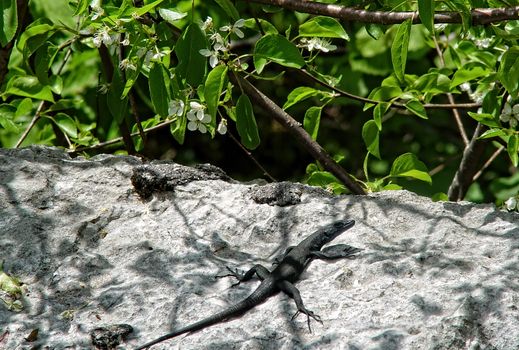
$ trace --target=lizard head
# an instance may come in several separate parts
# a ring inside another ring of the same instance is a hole
[[[338,236],[346,230],[354,226],[355,222],[354,220],[337,220],[339,221],[335,221],[332,223],[327,225],[322,228],[322,236],[326,237],[325,241],[329,242],[336,238]]]

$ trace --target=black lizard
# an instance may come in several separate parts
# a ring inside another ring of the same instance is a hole
[[[301,298],[300,293],[293,283],[297,281],[309,263],[314,259],[329,259],[348,258],[361,250],[344,244],[335,245],[320,250],[326,244],[330,242],[346,230],[352,227],[356,223],[352,220],[339,220],[320,229],[302,241],[299,245],[288,248],[282,257],[275,260],[276,267],[271,273],[263,265],[256,265],[244,274],[233,271],[229,268],[230,273],[221,277],[232,276],[237,278],[238,282],[234,286],[242,282],[250,280],[256,274],[262,282],[255,291],[246,298],[222,311],[202,320],[181,328],[158,338],[139,347],[134,350],[141,350],[163,341],[185,333],[192,333],[213,325],[241,315],[263,302],[271,296],[283,291],[294,299],[298,310],[292,319],[300,313],[306,314],[308,324],[310,328],[310,317],[321,323],[320,317],[305,307]]]

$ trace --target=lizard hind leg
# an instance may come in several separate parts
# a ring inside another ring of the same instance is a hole
[[[310,334],[312,332],[310,324],[310,318],[312,318],[318,322],[322,324],[323,323],[320,317],[313,312],[309,310],[305,307],[300,294],[299,290],[289,281],[284,280],[277,283],[278,287],[292,298],[296,304],[297,309],[296,313],[292,317],[293,321],[301,312],[307,316],[307,322]]]
[[[229,273],[222,275],[218,275],[214,278],[234,277],[239,281],[233,284],[232,283],[232,287],[238,286],[241,282],[245,282],[251,280],[256,274],[261,281],[268,277],[270,273],[264,266],[257,264],[251,268],[251,269],[244,273],[241,272],[237,269],[234,270],[227,266],[226,267]]]

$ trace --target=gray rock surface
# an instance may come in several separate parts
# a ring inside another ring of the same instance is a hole
[[[266,185],[264,196],[260,183],[243,184],[228,179],[216,170],[214,177],[203,175],[211,172],[211,167],[196,170],[178,165],[145,164],[135,157],[98,156],[88,160],[80,158],[71,159],[60,150],[38,147],[18,150],[0,150],[0,259],[5,261],[4,270],[25,284],[22,312],[11,311],[0,301],[0,349],[92,349],[91,330],[123,324],[133,326],[133,332],[120,341],[119,349],[131,348],[164,334],[174,328],[210,315],[248,295],[258,283],[250,282],[231,289],[232,279],[214,279],[214,275],[225,272],[225,265],[244,270],[259,262],[267,267],[287,246],[296,244],[321,225],[337,218],[354,218],[358,224],[333,242],[346,243],[364,249],[356,259],[332,262],[314,261],[297,285],[308,308],[322,317],[324,325],[313,322],[311,334],[302,315],[291,321],[296,306],[286,295],[277,295],[240,318],[156,345],[153,349],[378,349],[519,349],[519,214],[497,211],[494,206],[464,203],[434,202],[405,191],[384,192],[366,196],[332,196],[321,190],[300,185]],[[136,168],[167,169],[164,176],[174,176],[175,181],[160,180],[172,186],[144,191],[148,198],[140,197],[130,181]],[[272,198],[278,192],[291,200]]]

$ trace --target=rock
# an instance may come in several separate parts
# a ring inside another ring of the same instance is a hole
[[[232,181],[219,169],[209,166],[202,170],[161,162],[146,163],[134,157],[103,155],[89,159],[71,158],[58,148],[32,147],[24,149],[0,150],[0,260],[4,260],[3,271],[23,282],[22,311],[16,313],[0,301],[0,349],[17,349],[39,347],[43,349],[93,349],[91,332],[107,325],[127,324],[135,330],[125,338],[117,336],[117,349],[133,348],[179,327],[208,316],[248,295],[258,282],[248,282],[231,289],[232,279],[214,279],[215,275],[225,273],[225,266],[245,270],[258,263],[270,268],[274,258],[324,224],[339,218],[354,218],[358,224],[333,242],[364,249],[355,260],[313,261],[298,284],[306,307],[322,317],[324,325],[314,322],[309,334],[304,316],[291,320],[296,308],[292,300],[281,293],[237,319],[156,345],[155,349],[519,349],[519,214],[497,211],[494,206],[465,203],[434,202],[406,191],[390,191],[363,196],[332,196],[323,191],[299,184],[275,184],[264,187]],[[158,181],[141,191],[130,180],[141,172],[145,176],[158,174]],[[24,339],[36,328],[39,335],[30,342]]]

